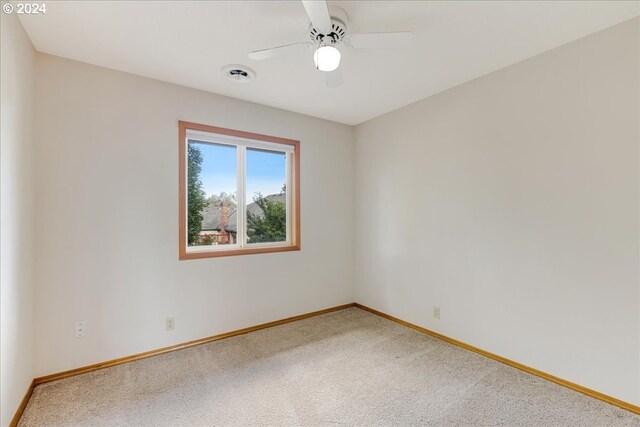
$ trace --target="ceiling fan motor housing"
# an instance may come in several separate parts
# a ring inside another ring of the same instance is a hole
[[[330,33],[323,33],[319,30],[311,25],[310,26],[310,38],[314,44],[329,45],[335,45],[341,43],[345,38],[347,34],[347,28],[348,16],[344,10],[338,7],[331,6],[330,11],[332,28]]]

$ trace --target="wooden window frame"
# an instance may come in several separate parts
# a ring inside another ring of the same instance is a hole
[[[297,251],[301,249],[300,234],[300,141],[278,137],[218,127],[183,121],[179,121],[179,216],[178,251],[180,260],[197,259],[254,254]],[[186,143],[188,130],[204,132],[292,146],[294,150],[291,157],[292,163],[290,168],[292,188],[286,190],[291,192],[290,207],[290,244],[269,246],[235,248],[227,250],[223,249],[191,251],[187,251],[187,191],[186,187],[187,179],[187,148]]]

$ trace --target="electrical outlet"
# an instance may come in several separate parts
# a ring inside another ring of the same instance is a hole
[[[86,321],[77,321],[75,324],[75,337],[77,338],[84,337],[86,334]]]
[[[440,318],[440,307],[436,306],[434,306],[433,309],[433,316],[434,318],[439,320]]]
[[[170,331],[175,329],[175,318],[171,317],[165,319],[165,325],[166,331]]]

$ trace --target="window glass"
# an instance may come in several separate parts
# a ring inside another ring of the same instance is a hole
[[[189,140],[187,158],[187,215],[188,219],[187,238],[188,246],[206,246],[229,245],[237,244],[237,147],[233,146]]]
[[[287,158],[285,153],[251,148],[246,148],[246,214],[247,244],[286,242],[288,238],[287,233],[287,190],[286,186],[287,178]]]

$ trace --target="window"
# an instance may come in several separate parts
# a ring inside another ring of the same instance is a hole
[[[188,259],[296,250],[300,250],[299,141],[185,122],[179,123],[180,194],[179,201],[179,259]]]

